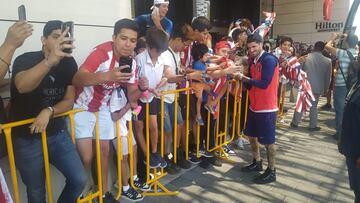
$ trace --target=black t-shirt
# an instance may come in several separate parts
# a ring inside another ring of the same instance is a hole
[[[17,57],[14,62],[12,79],[11,84],[11,94],[10,121],[17,121],[36,117],[40,113],[42,109],[55,105],[63,99],[67,88],[72,83],[72,79],[77,70],[77,64],[74,58],[64,57],[56,66],[52,67],[46,76],[42,80],[38,87],[31,92],[22,94],[18,92],[14,82],[16,74],[29,69],[40,63],[45,58],[41,50],[36,52],[29,52]],[[50,136],[58,131],[66,128],[66,123],[64,118],[50,119],[47,129],[47,135]],[[29,137],[30,132],[29,125],[24,125],[26,126],[18,127],[13,129],[13,134],[20,136]]]

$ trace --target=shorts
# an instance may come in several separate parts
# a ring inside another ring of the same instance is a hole
[[[149,104],[149,115],[157,115],[159,113],[160,105],[160,99],[154,97],[150,103]],[[139,104],[142,108],[140,114],[138,116],[138,120],[140,120],[145,121],[146,115],[146,103],[139,101]]]
[[[84,111],[82,112],[77,113],[74,115],[75,129],[75,138],[78,139],[91,138],[95,139],[95,131],[96,117],[94,112]],[[111,140],[115,138],[115,132],[114,123],[111,118],[111,114],[109,110],[107,109],[103,109],[105,110],[101,110],[98,112],[99,122],[99,134],[100,140]]]
[[[122,148],[122,155],[124,156],[129,154],[128,137],[129,136],[121,136]],[[116,151],[116,153],[118,148],[117,145],[117,139],[113,139],[113,141],[112,139],[113,145]],[[132,136],[132,146],[136,146],[136,142],[134,137],[134,133]]]
[[[205,84],[204,84],[200,82],[192,82],[191,85],[191,87],[194,91],[196,97],[198,98],[202,98],[202,95],[205,88]]]
[[[164,129],[166,133],[172,133],[173,130],[175,109],[175,102],[171,103],[168,103],[164,102]],[[181,109],[179,104],[178,103],[177,114],[177,124],[182,124],[183,122],[183,118],[181,114]]]
[[[276,122],[277,112],[270,112],[258,113],[254,112],[249,109],[248,114],[248,116],[245,131],[244,129],[244,134],[250,137],[257,137],[259,142],[259,143],[268,145],[269,144],[274,144],[275,142],[275,134]]]

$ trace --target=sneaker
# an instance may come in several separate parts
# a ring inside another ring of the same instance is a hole
[[[214,156],[211,154],[211,153],[204,149],[200,148],[199,151],[200,156],[206,157],[209,158]]]
[[[223,149],[227,154],[231,155],[235,155],[235,151],[234,151],[227,145],[225,145],[224,144]]]
[[[216,157],[213,157],[208,159],[209,163],[210,163],[215,166],[220,167],[222,166],[222,164],[221,160]]]
[[[106,193],[103,197],[103,203],[118,203],[119,201],[118,202],[110,192],[106,192]]]
[[[257,162],[254,158],[253,161],[251,164],[246,166],[242,168],[241,169],[242,172],[247,172],[245,173],[252,172],[258,172],[263,170],[262,164],[262,160],[258,161]]]
[[[207,104],[206,105],[205,103],[204,108],[212,114],[216,113],[215,112],[212,106]]]
[[[171,160],[166,157],[164,158],[167,163],[167,166],[164,168],[167,173],[173,175],[174,175],[180,172],[179,168],[177,167],[176,166],[172,161],[173,160]]]
[[[177,159],[177,164],[180,168],[184,169],[188,169],[191,168],[191,163],[187,160],[183,159],[179,159],[178,161]]]
[[[196,157],[196,153],[190,152],[189,153],[189,157],[188,161],[189,161],[194,164],[197,164],[201,162],[201,160],[200,159]]]
[[[327,104],[324,105],[319,108],[322,110],[331,110],[332,106],[332,105],[327,103]]]
[[[157,158],[155,154],[151,153],[150,156],[150,168],[156,168],[160,167],[161,164]],[[146,157],[144,160],[144,164],[146,165],[147,164],[146,161]]]
[[[205,169],[209,169],[211,166],[210,161],[209,163],[208,158],[204,157],[203,158],[202,156],[201,161],[199,165],[201,168]]]
[[[316,131],[320,131],[322,129],[319,127],[316,127],[312,128],[307,129],[312,132]]]
[[[125,199],[136,202],[139,201],[143,200],[144,196],[141,196],[143,195],[137,192],[137,191],[130,187],[127,191],[122,191],[122,192],[121,196]]]
[[[237,147],[241,150],[245,149],[244,148],[244,146],[243,139],[240,138],[235,141]]]
[[[134,180],[134,186],[140,190],[144,192],[146,192],[150,190],[151,188],[148,184],[147,185],[145,181],[144,183],[140,178],[138,178]]]
[[[277,181],[276,180],[276,169],[272,170],[268,167],[263,174],[261,174],[254,179],[254,182],[257,184],[265,184],[273,182]]]
[[[298,128],[298,125],[295,124],[291,122],[290,125],[291,128]]]
[[[160,164],[159,168],[160,167],[161,168],[165,168],[167,165],[167,163],[164,159],[160,154],[161,153],[157,152],[154,154],[156,158]]]
[[[196,122],[201,126],[205,125],[203,120],[200,116],[199,118],[196,118]]]

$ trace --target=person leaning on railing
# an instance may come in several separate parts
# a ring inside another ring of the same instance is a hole
[[[55,115],[63,113],[72,109],[75,96],[75,89],[72,85],[72,79],[77,70],[77,65],[72,55],[63,51],[67,48],[73,49],[72,39],[65,37],[68,31],[68,27],[64,32],[61,32],[62,22],[57,20],[46,22],[41,40],[42,44],[42,50],[33,52],[28,52],[18,56],[14,62],[11,83],[11,104],[9,117],[11,121],[18,121],[35,117],[35,121],[30,125],[15,127],[12,131],[15,160],[22,179],[27,188],[27,192],[28,202],[35,203],[46,202],[45,195],[45,184],[44,161],[43,157],[41,133],[46,130],[49,162],[53,165],[66,177],[66,184],[59,198],[58,202],[75,202],[85,186],[86,180],[84,168],[67,129],[65,118],[58,118],[50,119]]]
[[[7,72],[10,72],[10,67],[12,58],[14,53],[16,49],[22,45],[27,37],[31,35],[33,30],[31,25],[24,21],[20,21],[15,23],[9,27],[5,40],[0,47],[0,87]],[[0,123],[6,123],[6,114],[4,109],[4,105],[1,96],[0,99]],[[6,154],[6,150],[4,136],[0,135],[0,157]],[[1,129],[0,133],[1,134]]]

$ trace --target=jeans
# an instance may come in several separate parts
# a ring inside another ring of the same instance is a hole
[[[82,163],[74,145],[71,140],[69,133],[65,130],[61,130],[56,134],[47,137],[47,142],[49,158],[49,162],[57,168],[66,178],[66,184],[58,200],[59,203],[70,203],[75,202],[85,186],[87,179]],[[28,203],[46,203],[45,194],[45,173],[43,155],[41,137],[31,138],[25,138],[14,136],[14,150],[16,165],[20,173],[22,180],[27,188]]]
[[[320,95],[318,94],[314,94],[315,100],[316,101],[311,101],[312,107],[310,109],[310,119],[309,128],[313,128],[317,127],[318,121],[318,111],[317,107]],[[300,113],[295,111],[294,114],[293,118],[292,123],[298,126],[301,120],[303,113]]]
[[[354,191],[355,197],[355,203],[360,203],[360,170],[356,165],[356,159],[351,158],[347,157],[346,159],[346,163],[347,165],[349,178],[350,188]]]
[[[345,86],[335,86],[334,95],[333,97],[334,101],[335,116],[336,128],[336,133],[337,135],[341,135],[341,131],[342,125],[343,115],[345,103],[345,100],[347,92],[347,87]]]

